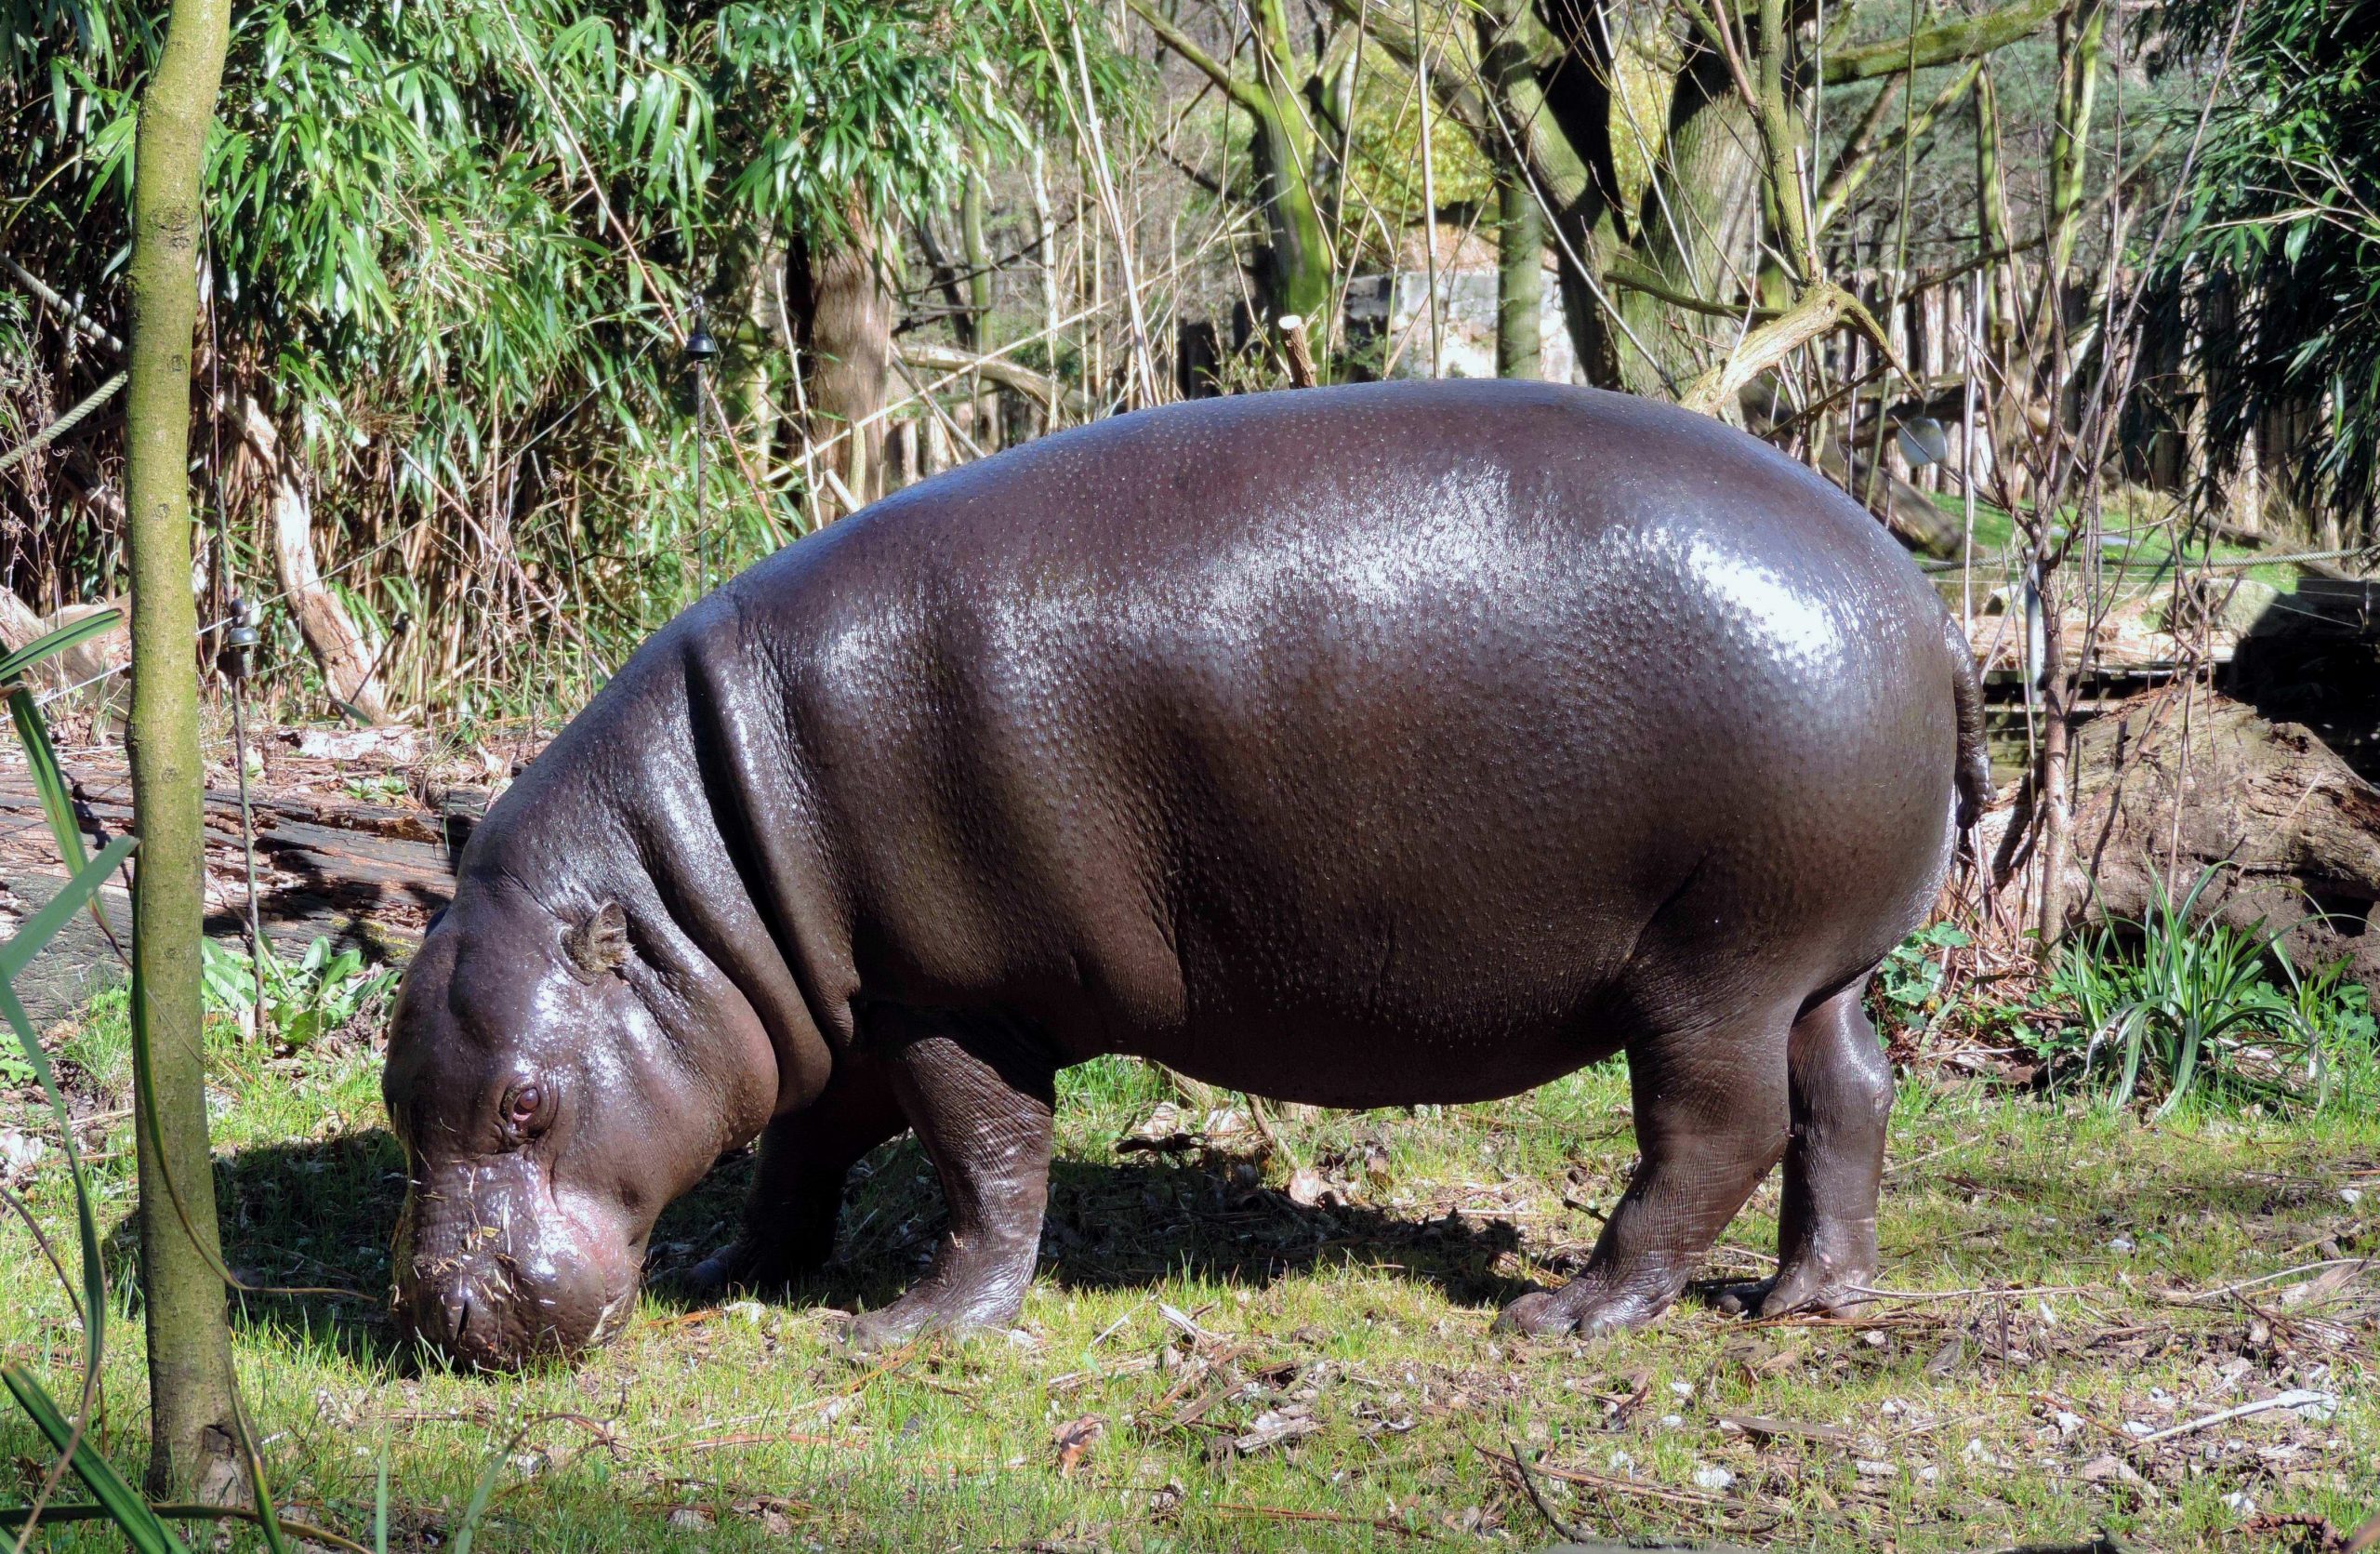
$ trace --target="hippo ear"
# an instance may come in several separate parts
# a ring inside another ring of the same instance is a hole
[[[626,912],[616,900],[607,901],[584,922],[565,928],[562,937],[563,948],[573,964],[588,978],[619,969],[627,963],[630,952]]]

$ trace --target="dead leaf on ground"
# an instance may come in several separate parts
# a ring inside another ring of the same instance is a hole
[[[1726,1415],[1717,1421],[1722,1430],[1733,1429],[1762,1441],[1784,1437],[1831,1444],[1844,1444],[1854,1440],[1853,1433],[1837,1426],[1820,1423],[1804,1423],[1753,1415]]]
[[[1062,1477],[1070,1476],[1081,1463],[1094,1443],[1106,1430],[1106,1420],[1101,1415],[1084,1415],[1060,1426],[1054,1435],[1059,1470]]]

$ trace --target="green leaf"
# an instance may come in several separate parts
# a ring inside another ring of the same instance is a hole
[[[72,1468],[139,1554],[189,1554],[186,1547],[95,1448],[87,1436],[77,1439],[72,1425],[23,1364],[12,1362],[0,1366],[0,1377],[27,1415],[58,1450],[63,1452],[73,1441]]]
[[[96,892],[119,863],[137,848],[138,838],[122,836],[82,868],[52,898],[28,919],[14,936],[0,945],[0,979],[13,980],[68,920]]]
[[[0,658],[0,684],[19,678],[35,663],[113,629],[121,621],[121,612],[111,606],[71,624],[49,632]]]
[[[25,1059],[44,1091],[59,1130],[73,1189],[83,1269],[83,1298],[86,1371],[96,1373],[104,1350],[104,1327],[107,1307],[104,1267],[92,1200],[69,1114],[53,1070],[30,1017],[13,990],[13,977],[83,900],[94,894],[101,881],[138,845],[135,838],[122,838],[100,854],[0,949],[0,958],[9,968],[0,972],[0,1015],[14,1032]]]
[[[27,689],[18,685],[9,692],[10,711],[25,750],[35,791],[69,870],[80,871],[87,857],[61,765],[49,740],[46,721],[37,703]]]

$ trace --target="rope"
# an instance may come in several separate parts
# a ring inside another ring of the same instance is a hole
[[[94,412],[126,383],[127,374],[120,370],[50,425],[19,446],[0,456],[0,471],[5,471],[30,455],[48,445]]]
[[[2210,569],[2246,569],[2260,565],[2334,561],[2370,556],[2373,552],[2373,547],[2359,547],[2327,551],[2214,559],[2195,564]]]
[[[2266,555],[2262,554],[2197,560],[2186,564],[2190,568],[2212,570],[2245,570],[2264,565],[2337,561],[2373,556],[2374,547],[2365,546],[2321,551]],[[1966,564],[1956,561],[1929,561],[1921,562],[1921,568],[1928,572],[1946,573],[1966,569]]]

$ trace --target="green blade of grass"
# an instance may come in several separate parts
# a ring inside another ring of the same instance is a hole
[[[81,868],[64,887],[27,920],[15,935],[0,945],[0,979],[13,981],[81,906],[93,896],[116,867],[137,848],[137,838],[123,836]]]
[[[0,1367],[0,1375],[22,1410],[57,1449],[63,1451],[73,1441],[72,1468],[139,1554],[189,1554],[186,1547],[86,1440],[78,1438],[73,1428],[25,1366],[12,1362]]]
[[[276,1505],[272,1496],[254,1428],[235,1389],[232,1399],[235,1419],[240,1434],[240,1444],[247,1470],[258,1521],[270,1554],[290,1554]]]
[[[46,658],[114,629],[122,619],[120,611],[112,606],[67,626],[49,632],[0,658],[0,684],[17,678],[33,666]]]
[[[484,1513],[505,1468],[509,1453],[521,1438],[517,1432],[509,1441],[491,1454],[477,1481],[455,1536],[452,1554],[469,1554],[479,1523]]]
[[[71,796],[39,708],[29,692],[20,685],[9,692],[10,711],[26,752],[37,796],[69,870],[79,871],[87,860],[82,836],[72,807]]]
[[[106,1303],[103,1263],[88,1184],[69,1114],[53,1070],[29,1016],[13,990],[13,977],[73,911],[80,899],[95,892],[99,883],[137,844],[137,838],[124,838],[112,844],[0,949],[0,1016],[12,1029],[48,1101],[58,1126],[73,1185],[83,1264],[87,1366],[95,1373],[102,1354]]]

